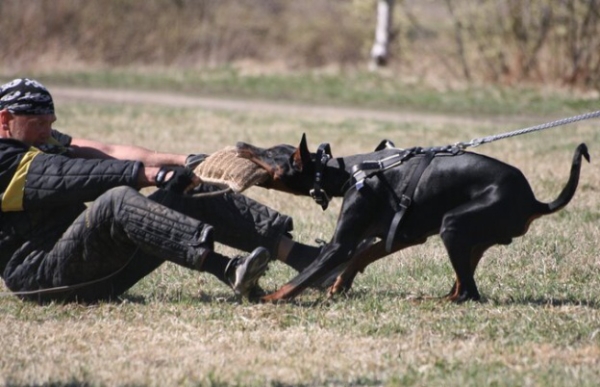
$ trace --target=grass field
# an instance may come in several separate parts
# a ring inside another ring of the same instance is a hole
[[[450,263],[438,238],[433,236],[426,244],[399,252],[370,266],[356,281],[352,293],[330,300],[314,290],[301,295],[296,302],[279,305],[256,305],[237,301],[229,290],[208,275],[198,275],[167,263],[124,295],[123,302],[94,305],[31,305],[12,297],[0,298],[0,385],[105,386],[321,386],[597,386],[600,379],[600,260],[598,256],[600,171],[596,165],[600,140],[597,119],[503,140],[473,149],[517,166],[526,174],[539,200],[550,201],[556,197],[567,180],[572,155],[577,143],[587,142],[593,162],[584,164],[577,194],[566,210],[535,221],[528,234],[508,246],[491,248],[483,259],[476,277],[484,302],[455,305],[435,300],[423,300],[421,296],[441,296],[448,291],[454,278]],[[443,116],[425,123],[414,120],[402,122],[364,118],[352,119],[333,114],[296,114],[180,108],[153,105],[97,104],[59,100],[57,128],[70,134],[117,143],[134,143],[163,151],[212,152],[240,140],[266,146],[282,142],[296,144],[304,132],[313,150],[322,142],[330,142],[334,156],[371,151],[384,137],[393,140],[399,147],[444,145],[545,122],[544,116],[513,117],[509,114],[460,121],[460,112],[447,121]],[[310,199],[254,188],[247,194],[295,218],[295,239],[308,243],[331,236],[340,202],[336,199],[325,213]],[[292,277],[293,271],[276,262],[261,283],[266,289],[275,289]],[[230,255],[238,252],[220,245],[217,249]]]
[[[545,90],[525,84],[511,87],[488,85],[469,86],[465,83],[459,87],[432,86],[417,80],[408,81],[391,71],[375,72],[359,71],[334,72],[301,70],[279,74],[257,66],[248,68],[231,66],[211,69],[187,69],[153,68],[142,70],[138,67],[129,67],[76,71],[62,71],[52,69],[46,72],[32,73],[30,76],[60,85],[125,89],[166,90],[176,90],[187,95],[202,95],[295,102],[303,103],[366,107],[391,110],[416,110],[449,114],[465,114],[482,117],[493,115],[542,115],[559,116],[575,114],[580,111],[597,110],[598,93],[590,91],[583,93],[567,89],[562,90],[552,87]]]

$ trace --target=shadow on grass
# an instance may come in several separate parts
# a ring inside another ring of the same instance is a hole
[[[151,294],[147,295],[131,294],[126,293],[126,294],[120,296],[118,300],[110,301],[109,302],[121,303],[126,302],[136,304],[145,305],[151,302],[162,302],[174,304],[187,303],[201,304],[224,303],[228,303],[232,304],[245,302],[258,303],[255,301],[246,301],[240,297],[233,294],[226,295],[222,293],[211,293],[201,292],[201,293],[194,295],[179,293],[164,295]]]
[[[410,299],[411,295],[405,292],[385,290],[375,291],[368,289],[360,289],[343,292],[330,297],[325,290],[321,291],[309,289],[304,292],[293,299],[270,303],[273,304],[291,305],[304,308],[310,308],[327,306],[332,304],[348,302],[365,301],[376,299],[383,299],[387,298],[396,299]]]
[[[381,289],[377,290],[362,288],[354,289],[329,297],[326,291],[319,291],[310,289],[293,299],[276,302],[270,304],[292,305],[296,307],[305,308],[323,307],[335,303],[352,302],[377,299],[375,300],[392,299],[416,304],[428,303],[452,304],[441,294],[424,295],[400,290]],[[213,293],[202,292],[196,295],[173,294],[165,296],[130,294],[124,294],[117,300],[111,301],[116,303],[127,302],[144,305],[152,301],[157,301],[171,303],[200,303],[204,304],[223,303],[233,304],[247,302],[251,304],[262,304],[257,298],[247,301],[232,294],[227,294],[219,292]],[[544,307],[579,306],[595,309],[600,309],[600,301],[592,300],[566,299],[527,296],[518,298],[513,297],[503,298],[492,298],[482,295],[482,299],[478,301],[468,301],[483,304],[491,304],[507,306],[512,305],[528,305]]]
[[[286,303],[302,307],[306,307],[325,306],[332,303],[336,303],[348,301],[359,301],[377,299],[392,299],[416,304],[427,303],[453,304],[443,295],[424,295],[398,290],[352,289],[344,293],[337,294],[331,298],[324,292],[317,297],[312,296],[313,300],[304,300],[301,295],[296,299],[288,301]],[[478,303],[484,305],[490,304],[506,306],[515,305],[524,305],[544,307],[578,306],[593,309],[600,309],[600,301],[594,300],[588,300],[546,297],[539,297],[529,296],[517,298],[513,297],[505,298],[493,298],[482,295],[481,301],[468,301],[468,303]],[[460,303],[453,305],[460,306]]]
[[[541,297],[532,297],[528,296],[523,298],[495,299],[491,298],[484,301],[500,305],[525,305],[546,307],[579,306],[595,309],[600,309],[600,302],[595,300],[562,299]]]

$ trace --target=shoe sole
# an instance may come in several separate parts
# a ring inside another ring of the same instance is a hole
[[[270,255],[266,249],[261,249],[248,259],[244,263],[243,267],[244,273],[241,277],[243,278],[238,286],[233,289],[238,295],[246,296],[249,292],[257,283],[260,278],[265,272],[267,270],[270,259]]]

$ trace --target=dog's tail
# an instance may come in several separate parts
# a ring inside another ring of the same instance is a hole
[[[542,213],[543,215],[555,212],[566,206],[574,196],[579,181],[582,158],[583,156],[590,163],[590,158],[587,147],[583,142],[576,149],[573,158],[569,180],[557,198],[557,199],[545,205],[546,209]]]

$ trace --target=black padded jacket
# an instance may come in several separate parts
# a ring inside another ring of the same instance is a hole
[[[119,186],[136,187],[141,163],[136,161],[108,160],[92,160],[72,158],[69,153],[71,137],[53,129],[51,139],[47,145],[37,148],[12,139],[0,139],[0,276],[4,277],[5,267],[21,263],[35,250],[49,251],[64,232],[80,213],[86,208],[85,203],[92,201],[109,189]]]

